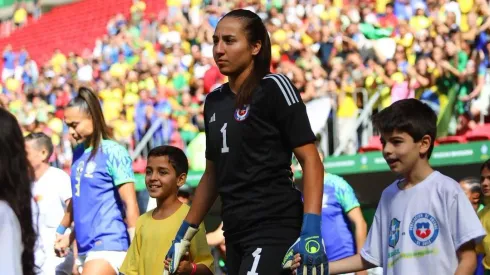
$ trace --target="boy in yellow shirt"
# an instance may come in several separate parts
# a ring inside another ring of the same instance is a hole
[[[490,274],[490,235],[488,234],[490,231],[490,158],[482,165],[480,175],[481,173],[481,188],[485,205],[485,206],[478,214],[481,222],[487,234],[484,238],[482,242],[476,247],[477,253],[485,255],[483,257],[482,263],[485,269],[485,275]]]
[[[183,151],[174,146],[160,146],[154,148],[149,152],[145,178],[146,186],[150,196],[156,199],[158,205],[155,209],[144,214],[137,221],[135,237],[129,248],[123,264],[120,270],[123,275],[145,275],[162,274],[166,265],[165,258],[166,253],[170,248],[173,238],[178,232],[180,226],[190,208],[189,206],[180,202],[177,196],[179,187],[183,186],[186,181],[188,170],[188,160]],[[189,254],[184,255],[185,260],[180,262],[177,274],[200,275],[213,274],[213,258],[206,240],[206,232],[203,224],[201,224],[190,244]]]

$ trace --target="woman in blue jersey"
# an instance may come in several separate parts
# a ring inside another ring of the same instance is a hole
[[[77,96],[68,105],[65,110],[65,121],[69,129],[70,134],[77,143],[73,153],[73,159],[71,171],[71,178],[73,197],[72,202],[57,232],[61,234],[70,226],[72,219],[75,223],[74,234],[71,234],[70,241],[75,237],[79,256],[83,265],[83,274],[97,275],[102,274],[119,274],[118,270],[123,261],[131,239],[134,234],[134,228],[139,215],[134,186],[134,176],[132,168],[132,161],[126,149],[114,141],[110,140],[107,126],[98,100],[95,94],[87,88],[81,87]],[[55,249],[63,254],[69,242],[65,240],[55,243]]]

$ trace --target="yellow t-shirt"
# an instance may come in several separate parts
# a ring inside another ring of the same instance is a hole
[[[429,18],[425,16],[415,16],[411,18],[409,22],[410,27],[411,27],[416,31],[418,31],[429,28],[431,24],[431,22]]]
[[[343,93],[339,94],[338,101],[339,106],[337,111],[337,115],[338,117],[347,118],[354,118],[357,116],[358,108],[356,103],[354,100],[353,95],[355,88],[354,86],[347,86],[342,89]],[[340,89],[338,92],[340,93]]]
[[[25,22],[27,19],[27,14],[28,16],[27,10],[23,8],[18,8],[14,13],[14,17],[13,15],[14,21],[14,23],[20,24]]]
[[[483,241],[477,245],[476,250],[477,253],[481,254],[485,254],[485,256],[482,261],[482,263],[485,269],[490,269],[490,235],[487,234],[483,239]],[[478,211],[478,216],[483,227],[487,233],[490,232],[490,205],[486,205],[479,213]]]
[[[470,12],[472,9],[474,5],[474,0],[458,0],[458,3],[462,14],[466,14]]]
[[[56,117],[55,117],[48,121],[48,127],[55,132],[55,133],[60,134],[63,132],[63,121],[60,119]]]
[[[134,122],[125,120],[117,120],[113,123],[114,131],[114,137],[116,140],[125,139],[129,139],[133,136],[132,135],[135,130],[136,126]]]
[[[61,53],[56,53],[58,54],[54,54],[51,60],[51,65],[53,66],[53,70],[57,73],[60,73],[62,69],[66,64],[67,63],[67,59],[65,55]]]
[[[111,76],[115,78],[120,78],[124,77],[129,69],[129,66],[125,63],[114,63],[110,68],[110,70],[109,71]]]
[[[122,99],[123,101],[122,91],[119,87],[111,90],[107,89],[103,90],[99,92],[99,97],[103,99],[102,109],[106,121],[110,121],[118,118],[123,108]]]
[[[386,5],[391,1],[387,0],[377,0],[376,3],[376,13],[380,14],[384,14],[386,11]]]
[[[20,81],[14,78],[8,78],[6,81],[6,88],[11,92],[17,92],[21,86],[21,85]]]
[[[176,212],[166,219],[160,220],[155,220],[152,216],[153,210],[146,213],[139,217],[137,223],[136,228],[135,237],[128,250],[120,271],[126,275],[145,275],[162,274],[164,269],[164,260],[167,252],[170,248],[173,240],[182,222],[190,209],[189,205],[183,204]],[[189,252],[193,261],[196,265],[203,264],[213,271],[213,259],[207,242],[205,229],[203,224],[200,224],[199,230],[191,241]]]

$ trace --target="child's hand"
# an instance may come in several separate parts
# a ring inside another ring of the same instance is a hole
[[[182,258],[177,269],[175,274],[180,274],[184,275],[191,274],[191,273],[193,269],[190,259],[190,257],[189,252],[186,252],[186,253]],[[169,261],[167,260],[165,260],[165,269],[168,270],[169,268]]]
[[[56,234],[56,238],[54,246],[55,253],[57,256],[58,257],[63,258],[67,256],[69,252],[69,248],[70,244],[69,235],[64,235]]]
[[[294,256],[293,262],[290,268],[292,272],[293,275],[296,275],[297,273],[297,268],[300,266],[301,258],[299,253]]]

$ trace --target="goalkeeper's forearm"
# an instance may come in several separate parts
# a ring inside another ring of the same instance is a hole
[[[350,273],[366,270],[371,268],[376,267],[376,266],[362,258],[360,254],[356,254],[356,255],[338,261],[330,262],[329,265],[329,270],[331,275],[339,274]]]
[[[193,200],[192,205],[185,219],[189,224],[197,226],[202,222],[205,216],[215,201],[218,195],[216,183],[215,178],[215,169],[213,161],[206,160],[206,169],[202,177],[196,190],[196,193]]]

